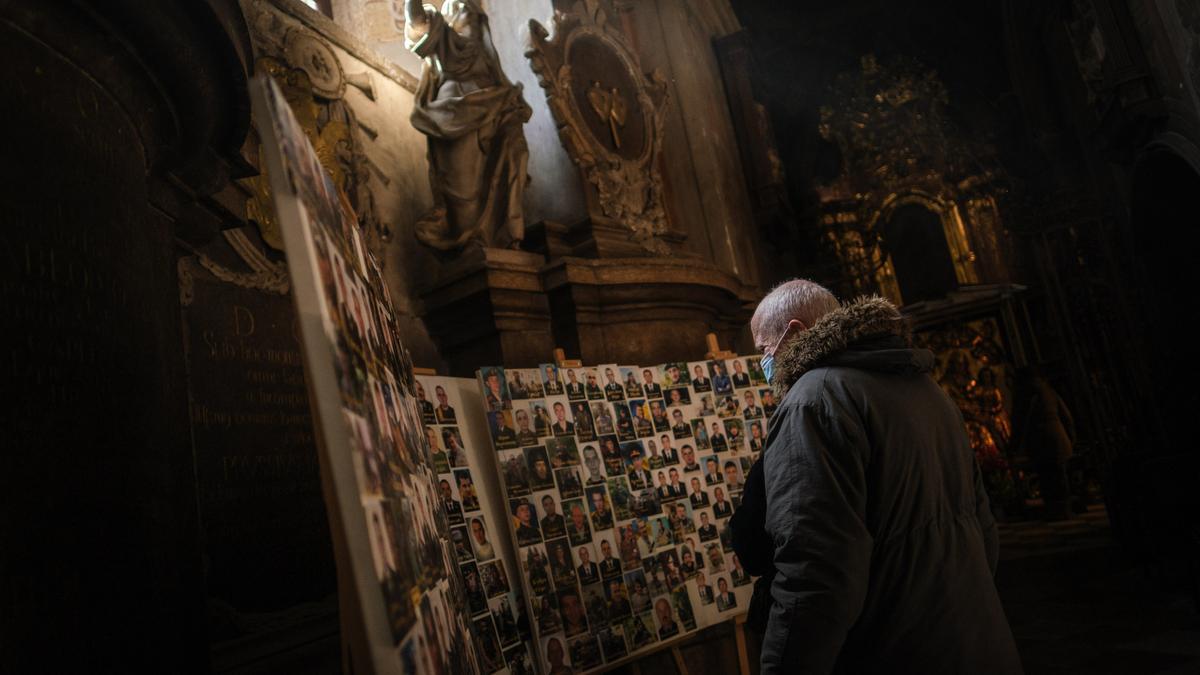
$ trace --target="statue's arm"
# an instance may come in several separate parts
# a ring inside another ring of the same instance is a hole
[[[428,19],[423,4],[422,0],[405,0],[406,26],[411,26],[415,28],[423,29],[427,27]]]

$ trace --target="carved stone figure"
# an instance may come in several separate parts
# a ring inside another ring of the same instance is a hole
[[[473,240],[490,247],[517,247],[524,236],[522,197],[527,180],[528,150],[522,127],[532,114],[523,98],[521,85],[510,82],[503,72],[491,38],[488,19],[477,0],[446,0],[439,12],[417,0],[406,0],[406,46],[425,60],[411,119],[414,126],[428,137],[430,178],[436,204],[417,224],[416,235],[424,244],[443,251],[457,251]]]

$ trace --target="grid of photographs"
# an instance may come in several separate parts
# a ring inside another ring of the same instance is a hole
[[[495,464],[471,460],[482,456],[490,461],[490,455],[468,446],[472,441],[464,414],[479,416],[478,409],[464,410],[459,387],[473,385],[472,380],[437,376],[416,376],[416,400],[438,478],[439,495],[450,526],[450,538],[466,594],[466,611],[475,630],[481,663],[486,673],[534,673],[526,642],[530,639],[527,612],[517,571],[506,564],[499,540],[508,538],[506,523],[494,523],[485,512],[498,512],[488,507],[485,481],[495,481]]]
[[[353,469],[355,495],[338,494],[343,512],[348,504],[361,507],[342,514],[341,535],[347,538],[351,566],[360,573],[367,571],[364,556],[370,557],[386,617],[363,615],[368,631],[385,621],[391,637],[390,652],[372,655],[374,664],[389,663],[388,672],[423,673],[480,672],[479,642],[470,638],[475,627],[460,609],[469,601],[460,578],[429,445],[423,429],[418,393],[407,351],[397,338],[401,331],[379,267],[362,243],[355,216],[321,164],[274,81],[262,76],[254,81],[255,114],[271,164],[272,187],[285,237],[294,284],[315,284],[315,307],[300,307],[301,316],[319,315],[323,335],[314,335],[302,324],[301,338],[306,345],[306,367],[326,373],[331,364],[337,391],[314,391],[314,410],[338,409],[335,414],[324,413],[318,424],[326,448],[348,448],[350,457],[330,452],[329,462]],[[365,532],[369,545],[356,546],[349,532]],[[297,276],[297,271],[311,270],[312,280]]]
[[[584,672],[600,669],[746,611],[753,582],[734,555],[725,525],[739,503],[744,479],[765,444],[768,420],[776,405],[756,356],[726,360],[669,363],[652,367],[608,365],[574,368],[545,364],[536,369],[482,368],[478,373],[489,430],[497,459],[532,622],[540,665],[545,672]]]

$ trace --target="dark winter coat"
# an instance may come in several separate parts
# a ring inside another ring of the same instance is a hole
[[[934,360],[930,352],[911,348],[903,318],[888,301],[871,297],[832,312],[778,351],[773,385],[782,401],[771,422],[759,477],[751,474],[733,529],[735,548],[747,571],[771,573],[768,619],[762,647],[762,673],[1021,673],[1020,660],[992,579],[997,558],[997,533],[958,409],[929,374]]]

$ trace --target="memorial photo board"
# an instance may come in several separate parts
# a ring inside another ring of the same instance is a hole
[[[746,611],[753,583],[734,554],[725,526],[740,500],[745,477],[761,453],[773,402],[757,356],[641,367],[612,364],[574,368],[545,364],[537,368],[484,367],[477,373],[491,444],[499,465],[502,489],[526,596],[530,602],[537,657],[543,672],[585,672],[604,668],[658,648]]]
[[[528,611],[498,483],[496,460],[480,408],[478,384],[474,379],[419,375],[416,379],[416,397],[438,477],[439,493],[451,527],[450,534],[467,597],[466,610],[476,631],[482,666],[486,672],[515,675],[534,672],[529,644]]]
[[[258,76],[251,85],[253,111],[265,155],[296,304],[308,391],[318,435],[319,455],[339,571],[343,629],[356,671],[367,673],[483,672],[480,655],[488,651],[472,633],[478,628],[461,608],[468,604],[426,434],[412,369],[379,267],[364,246],[354,214],[324,168],[273,80]]]

